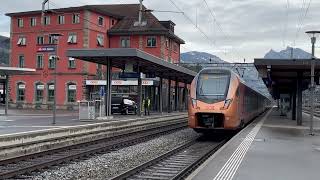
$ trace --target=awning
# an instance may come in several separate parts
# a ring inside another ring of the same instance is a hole
[[[35,72],[35,69],[28,68],[24,68],[12,67],[1,66],[0,69],[0,75],[5,75],[20,74],[31,72]]]
[[[255,59],[254,64],[259,73],[267,87],[269,87],[273,96],[277,96],[281,93],[291,93],[294,89],[299,78],[302,80],[302,88],[303,90],[307,89],[310,82],[311,63],[311,59]],[[320,59],[316,59],[315,68],[315,80],[317,84],[319,82],[320,70]]]
[[[108,61],[112,61],[112,66],[117,68],[124,69],[127,63],[133,63],[134,65],[133,70],[137,71],[138,64],[142,73],[149,74],[154,74],[155,76],[162,77],[168,79],[176,80],[187,83],[191,83],[194,77],[197,73],[193,71],[188,69],[168,62],[162,59],[147,53],[138,49],[130,48],[110,48],[106,49],[71,49],[66,52],[67,56],[86,61],[106,65]]]

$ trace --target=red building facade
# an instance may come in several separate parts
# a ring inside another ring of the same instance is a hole
[[[105,79],[104,67],[93,63],[90,63],[66,57],[65,53],[67,49],[92,48],[137,48],[168,61],[175,63],[179,62],[180,56],[180,44],[185,43],[174,34],[174,23],[170,21],[160,21],[149,12],[143,12],[143,19],[146,25],[138,28],[135,24],[138,18],[139,5],[135,4],[129,4],[127,5],[94,5],[50,10],[46,12],[42,20],[41,11],[10,13],[6,14],[11,17],[11,47],[10,66],[18,67],[35,68],[37,72],[23,75],[14,75],[9,78],[9,88],[10,102],[11,106],[25,108],[49,108],[53,103],[53,94],[55,90],[54,81],[54,75],[56,75],[57,81],[57,106],[64,109],[71,108],[76,108],[78,100],[88,99],[93,88],[87,86],[86,80],[90,80]],[[55,64],[55,54],[59,57]],[[61,34],[58,38],[54,34]]]

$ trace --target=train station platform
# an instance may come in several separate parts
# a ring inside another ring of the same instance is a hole
[[[315,118],[314,128],[315,136],[309,136],[309,118],[308,114],[303,113],[303,121],[302,126],[297,126],[295,121],[280,115],[276,108],[272,108],[254,121],[229,141],[204,163],[193,173],[187,179],[200,180],[251,180],[268,180],[272,179],[277,180],[290,179],[290,180],[313,179],[319,179],[320,155],[320,118]]]
[[[182,115],[187,115],[187,112],[177,112],[167,113],[151,112],[151,116],[143,116],[139,117],[135,115],[122,115],[114,114],[112,119],[106,120],[93,120],[79,121],[78,111],[65,111],[61,110],[57,111],[56,124],[52,125],[52,111],[48,110],[48,111],[43,110],[39,111],[35,110],[18,110],[10,109],[7,116],[1,115],[0,118],[0,136],[2,136],[20,133],[26,133],[26,132],[30,133],[38,131],[43,131],[56,128],[64,128],[73,127],[81,125],[88,125],[97,123],[110,122],[116,122],[126,120],[149,119],[163,117],[168,117]]]

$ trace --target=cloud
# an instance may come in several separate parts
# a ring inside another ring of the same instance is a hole
[[[248,63],[256,57],[263,57],[265,53],[271,49],[279,50],[284,48],[289,45],[292,46],[295,41],[295,46],[309,51],[310,47],[310,41],[304,32],[308,30],[316,30],[320,29],[320,25],[318,19],[320,12],[316,10],[320,8],[320,2],[313,1],[305,18],[304,13],[309,1],[305,0],[304,9],[301,9],[303,0],[290,0],[289,9],[286,8],[286,1],[272,0],[207,0],[211,10],[208,9],[203,0],[195,0],[191,1],[179,0],[172,0],[185,14],[173,13],[153,12],[160,20],[166,20],[170,19],[176,23],[175,33],[187,42],[183,46],[182,51],[197,50],[216,54],[222,58],[231,61],[242,61],[245,57]],[[40,10],[42,0],[27,0],[23,1],[19,0],[10,0],[0,6],[0,34],[9,34],[9,18],[5,17],[3,13],[12,12],[34,10]],[[169,0],[153,1],[145,1],[143,2],[147,8],[155,10],[160,10],[179,11]],[[85,5],[89,2],[86,0],[52,0],[51,7],[56,8]],[[110,3],[114,4],[133,3],[138,3],[138,0],[91,0],[89,4],[101,4]],[[303,25],[298,29],[299,17],[303,17]],[[196,28],[186,17],[190,18],[193,23],[197,25]],[[211,11],[215,15],[215,19],[211,18]],[[207,35],[202,34],[198,28]]]

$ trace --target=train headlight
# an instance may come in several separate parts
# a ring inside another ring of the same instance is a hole
[[[192,106],[193,108],[197,108],[197,100],[195,99],[191,99]]]
[[[228,109],[232,101],[232,99],[226,99],[224,103],[223,109]]]

